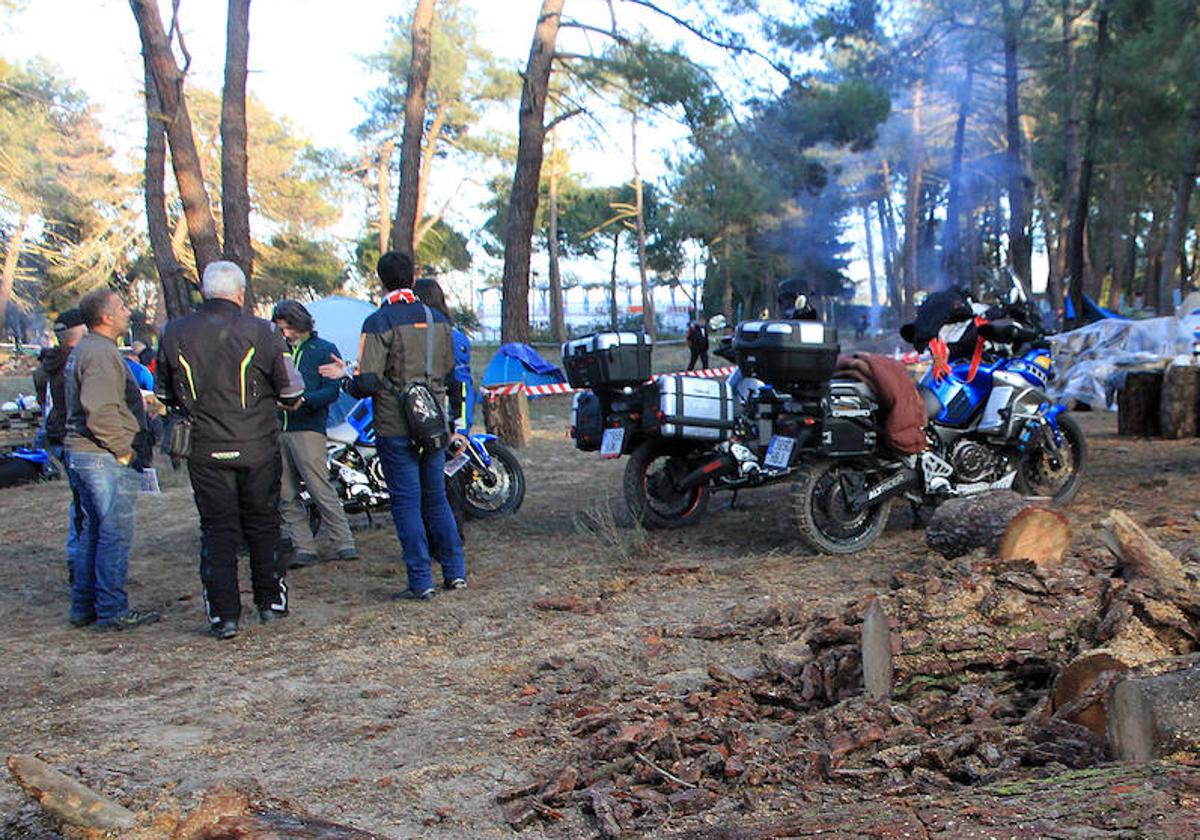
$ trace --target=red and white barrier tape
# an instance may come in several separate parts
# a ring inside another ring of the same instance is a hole
[[[523,383],[508,384],[479,388],[482,395],[489,398],[518,393],[524,391],[527,396],[541,396],[572,393],[578,390],[565,383],[559,383],[528,386]],[[652,379],[656,381],[667,375],[678,375],[693,376],[703,378],[721,378],[731,375],[736,368],[731,366],[727,367],[685,371],[680,371],[670,374],[662,373],[653,375]]]

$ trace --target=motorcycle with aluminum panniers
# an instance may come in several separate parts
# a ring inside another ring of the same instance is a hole
[[[738,383],[672,373],[650,381],[652,341],[639,333],[599,333],[563,345],[563,366],[576,393],[572,416],[572,434],[577,448],[609,458],[628,456],[622,487],[632,516],[648,527],[671,528],[689,525],[703,515],[712,493],[790,482],[791,510],[800,538],[819,553],[844,554],[866,549],[883,532],[894,500],[903,497],[915,506],[1001,487],[1011,487],[1065,501],[1075,494],[1085,449],[1076,424],[1053,406],[1038,387],[1047,371],[1028,372],[1028,357],[990,360],[986,377],[963,383],[961,372],[920,388],[932,419],[927,435],[933,446],[920,454],[897,454],[884,445],[880,401],[872,388],[859,380],[835,378],[839,347],[831,330],[813,321],[765,320],[739,323],[732,342]],[[963,387],[971,387],[973,411],[950,418],[945,407]],[[970,451],[970,459],[953,457]]]

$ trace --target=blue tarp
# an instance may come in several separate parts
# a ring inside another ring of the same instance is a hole
[[[565,382],[565,378],[561,370],[541,357],[531,346],[518,343],[502,344],[483,373],[482,382],[483,386],[493,386],[520,382],[529,385],[557,384]]]
[[[1099,306],[1097,302],[1089,296],[1084,295],[1084,323],[1090,323],[1105,319],[1129,320],[1128,318],[1110,310]],[[1068,295],[1065,302],[1065,321],[1070,322],[1074,321],[1075,317],[1073,301]]]

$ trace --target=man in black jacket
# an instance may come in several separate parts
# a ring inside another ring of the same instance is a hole
[[[156,391],[161,400],[192,418],[193,425],[189,472],[202,527],[201,576],[211,633],[222,640],[238,635],[241,606],[237,581],[237,550],[242,539],[249,549],[253,593],[260,620],[264,622],[287,616],[289,606],[284,571],[276,556],[279,530],[280,467],[278,405],[293,405],[305,390],[284,340],[268,321],[242,313],[246,277],[236,264],[222,260],[206,266],[203,279],[204,302],[198,311],[169,323],[162,334],[158,355]]]

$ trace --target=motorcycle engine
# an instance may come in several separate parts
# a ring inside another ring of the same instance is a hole
[[[1001,457],[989,446],[967,438],[961,438],[951,446],[949,460],[955,471],[956,481],[969,483],[993,480],[1002,472],[1003,463]]]

